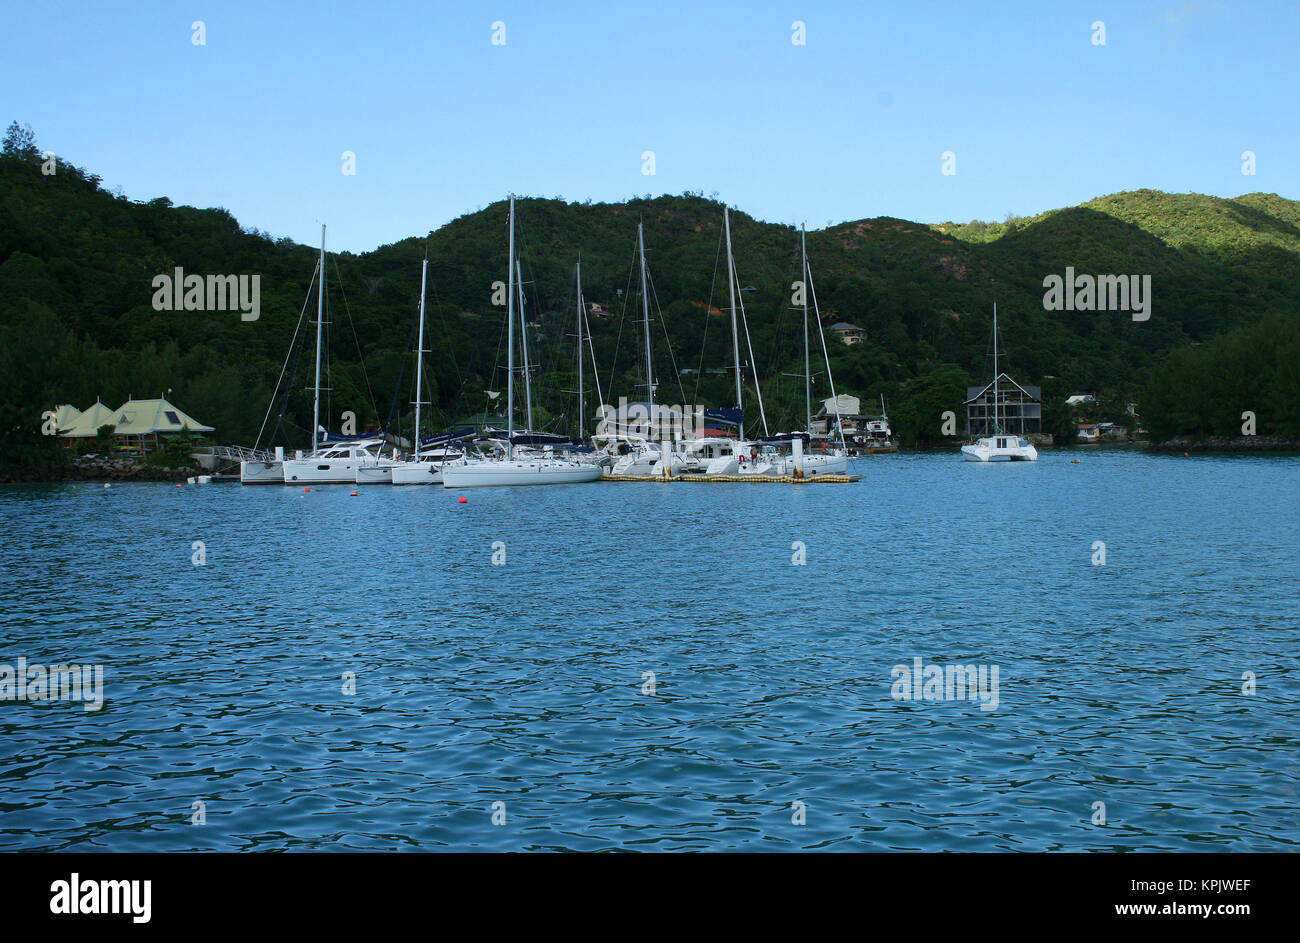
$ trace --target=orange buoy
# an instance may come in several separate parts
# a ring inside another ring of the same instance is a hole
[[[177,483],[176,486],[178,488],[182,488],[183,486],[183,484],[181,483]]]
[[[358,496],[359,493],[356,491],[351,491],[349,496]]]
[[[462,504],[467,503],[467,498],[464,496],[460,496],[458,499],[458,503]]]
[[[308,487],[304,487],[302,492],[306,493],[310,492],[311,489]]]

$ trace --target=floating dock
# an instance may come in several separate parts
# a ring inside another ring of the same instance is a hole
[[[829,474],[798,477],[783,475],[720,475],[716,476],[685,474],[670,477],[650,476],[605,475],[598,480],[616,482],[656,482],[660,483],[677,482],[755,482],[801,484],[822,483],[830,484],[858,482],[863,476]]]

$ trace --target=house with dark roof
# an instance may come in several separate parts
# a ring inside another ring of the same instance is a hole
[[[844,344],[848,345],[852,345],[860,343],[864,341],[866,337],[866,333],[865,329],[853,324],[841,321],[831,325],[830,330],[837,333]]]

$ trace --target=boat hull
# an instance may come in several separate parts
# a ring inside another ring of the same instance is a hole
[[[411,486],[428,485],[442,485],[442,464],[430,462],[407,462],[393,468],[391,479],[393,485]]]
[[[373,464],[362,464],[357,467],[355,477],[355,484],[392,484],[394,464],[377,465]]]
[[[1037,451],[1031,445],[1028,449],[1000,450],[993,450],[970,445],[962,446],[961,450],[964,461],[985,463],[1025,461],[1032,462],[1037,460]]]
[[[284,484],[355,484],[357,470],[361,463],[358,459],[297,459],[284,461]]]
[[[803,470],[803,476],[808,477],[825,474],[844,475],[848,473],[848,461],[845,455],[805,455],[802,460]],[[793,475],[795,470],[793,458],[785,458],[781,464],[781,474]]]
[[[537,460],[533,461],[485,461],[445,467],[442,476],[442,483],[445,488],[459,488],[497,486],[523,486],[590,482],[599,480],[603,474],[602,467],[595,465],[554,461]]]
[[[281,485],[285,483],[283,468],[283,462],[275,461],[266,462],[256,461],[241,461],[240,466],[240,483],[246,485]]]

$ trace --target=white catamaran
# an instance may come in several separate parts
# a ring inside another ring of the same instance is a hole
[[[445,488],[459,488],[501,485],[541,485],[585,482],[598,480],[604,473],[599,465],[551,458],[516,458],[514,452],[514,315],[516,266],[514,243],[514,194],[510,198],[508,247],[509,251],[507,301],[507,427],[506,450],[504,457],[444,466],[442,470],[442,483]],[[531,390],[525,373],[527,414],[531,415]]]
[[[1037,461],[1038,455],[1035,445],[1017,435],[1003,433],[998,422],[999,378],[997,344],[997,319],[995,302],[993,312],[993,345],[994,375],[992,386],[992,408],[991,435],[980,437],[973,443],[961,446],[961,452],[965,462]]]

